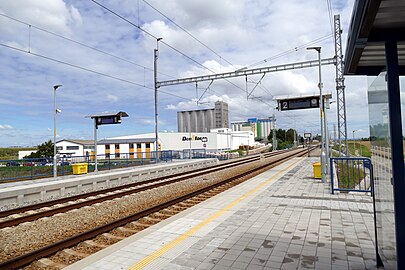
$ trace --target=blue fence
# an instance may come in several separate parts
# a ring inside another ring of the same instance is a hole
[[[362,157],[340,157],[336,158],[331,158],[330,161],[331,189],[333,195],[334,191],[357,192],[373,192],[373,169],[371,159]]]
[[[0,181],[36,179],[53,176],[53,159],[51,158],[38,158],[15,160],[0,160]],[[97,155],[98,163],[98,170],[108,170],[127,167],[138,166],[146,164],[156,163],[156,152],[144,152],[140,153],[125,153],[105,155]],[[72,174],[72,164],[79,163],[87,163],[88,167],[88,172],[93,172],[95,167],[94,156],[89,155],[87,156],[62,156],[57,159],[57,172],[58,176],[62,176]],[[173,151],[160,151],[158,154],[159,161],[166,162],[172,161],[173,157]]]

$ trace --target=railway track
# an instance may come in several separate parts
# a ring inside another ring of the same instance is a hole
[[[198,203],[223,191],[286,160],[295,156],[302,156],[308,154],[307,149],[293,151],[290,153],[283,153],[281,158],[277,158],[273,157],[274,160],[263,164],[247,171],[238,173],[232,176],[210,185],[193,190],[193,191],[152,206],[137,212],[96,227],[79,233],[61,240],[7,260],[0,263],[0,269],[16,269],[29,264],[28,269],[39,269],[41,264],[49,268],[59,269],[65,266],[120,240],[164,219]],[[178,178],[190,178],[194,173],[194,177],[208,174],[207,170],[198,170],[198,172],[188,173],[188,176],[178,176]],[[237,164],[241,167],[256,161],[261,157],[254,157],[241,161]],[[217,172],[221,166],[216,166],[209,172]],[[226,168],[235,168],[235,164],[229,163]],[[40,259],[56,253],[51,259]],[[159,182],[163,182],[162,186],[169,183],[160,179]],[[161,184],[151,182],[151,185]],[[168,181],[176,181],[174,178]]]
[[[40,203],[0,212],[0,229],[17,225],[21,223],[33,221],[44,217],[48,217],[59,213],[63,213],[71,210],[117,198],[170,184],[186,180],[190,178],[195,177],[229,168],[245,165],[249,163],[258,161],[260,158],[259,154],[244,159],[217,165],[207,168],[203,168],[187,172],[180,173],[169,176],[165,176],[148,180],[92,192]],[[278,151],[280,152],[266,153],[263,157],[268,158],[278,154],[285,153],[289,151]]]

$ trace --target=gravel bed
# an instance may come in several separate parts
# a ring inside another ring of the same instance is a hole
[[[184,195],[192,191],[215,183],[228,177],[259,166],[264,163],[258,162],[250,165],[245,165],[241,168],[231,169],[206,175],[166,186],[108,201],[92,206],[84,207],[50,217],[44,218],[31,222],[24,223],[11,228],[0,229],[0,261],[4,261],[63,239],[123,217],[169,200],[179,196]]]

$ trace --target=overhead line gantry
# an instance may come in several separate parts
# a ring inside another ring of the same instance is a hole
[[[156,87],[161,87],[200,82],[206,81],[210,81],[222,79],[226,79],[236,77],[247,76],[282,71],[297,69],[319,66],[319,60],[311,60],[309,61],[299,62],[258,68],[252,69],[241,69],[231,72],[212,74],[186,78],[162,81],[156,83]],[[336,64],[335,58],[321,59],[321,65],[327,65]]]

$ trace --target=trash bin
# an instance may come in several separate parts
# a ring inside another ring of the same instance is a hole
[[[73,174],[77,175],[78,174],[87,174],[88,170],[88,168],[87,163],[77,163],[72,165]]]
[[[321,169],[321,163],[319,162],[315,162],[317,163],[313,163],[313,168],[314,178],[320,179],[322,178]]]

